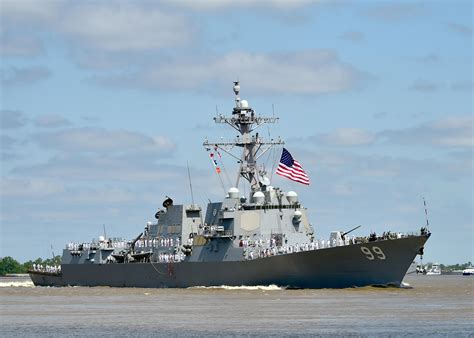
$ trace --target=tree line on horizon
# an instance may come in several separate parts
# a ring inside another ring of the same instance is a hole
[[[8,274],[19,274],[26,273],[33,268],[33,264],[47,266],[45,265],[54,266],[59,266],[61,263],[61,257],[62,256],[58,255],[53,258],[46,259],[38,258],[35,260],[30,260],[22,264],[17,261],[13,258],[9,256],[4,257],[0,259],[0,276],[4,276]]]
[[[455,271],[464,270],[472,266],[472,264],[469,260],[469,262],[463,264],[459,264],[449,265],[440,264],[440,268],[442,272],[450,272]],[[430,266],[434,263],[428,263]]]

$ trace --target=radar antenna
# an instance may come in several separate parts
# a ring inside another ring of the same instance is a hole
[[[262,187],[259,178],[260,175],[257,164],[257,160],[274,146],[285,144],[280,138],[267,140],[261,137],[258,132],[253,134],[255,130],[264,124],[275,123],[279,120],[277,117],[267,117],[257,116],[255,112],[249,105],[248,101],[240,99],[240,82],[234,81],[233,89],[235,96],[235,106],[230,117],[219,113],[214,119],[215,123],[227,124],[233,128],[240,134],[233,140],[229,141],[213,142],[206,141],[202,144],[206,149],[213,148],[218,148],[236,159],[240,165],[236,181],[237,188],[241,177],[248,181],[251,187],[252,193],[260,191]],[[242,148],[242,153],[240,157],[233,154],[232,151],[235,147]]]

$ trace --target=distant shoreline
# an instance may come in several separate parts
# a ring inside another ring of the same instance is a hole
[[[4,277],[13,278],[18,278],[29,277],[29,274],[25,273],[21,273],[19,274],[7,274],[0,277]]]

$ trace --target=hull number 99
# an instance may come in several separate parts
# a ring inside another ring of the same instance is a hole
[[[383,252],[379,247],[375,246],[374,245],[371,249],[363,246],[360,248],[363,254],[365,255],[367,259],[372,261],[376,259],[376,258],[380,260],[385,260],[386,258],[385,254]]]

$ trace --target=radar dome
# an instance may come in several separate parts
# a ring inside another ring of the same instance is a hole
[[[235,187],[233,187],[229,189],[228,193],[228,197],[231,199],[238,199],[239,197],[239,190]]]
[[[269,178],[265,176],[261,176],[259,179],[259,182],[264,186],[269,186],[270,184],[271,183]]]
[[[248,108],[249,106],[249,104],[247,100],[241,100],[240,105],[241,103],[241,108]]]
[[[297,193],[293,191],[289,191],[286,195],[287,199],[290,204],[294,204],[298,202],[298,195]]]
[[[295,221],[300,221],[302,217],[302,212],[298,210],[296,210],[294,214],[294,217]]]
[[[99,240],[100,242],[104,242],[105,241],[105,237],[103,236],[99,236]]]
[[[240,87],[239,82],[234,82],[233,90],[236,95],[238,95],[240,91]]]
[[[253,199],[254,203],[259,205],[263,204],[265,199],[265,195],[260,191],[258,191],[253,194]]]

